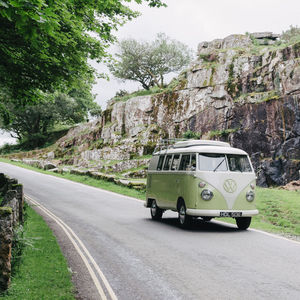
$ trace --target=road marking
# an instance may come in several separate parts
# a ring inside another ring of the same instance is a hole
[[[42,205],[38,202],[27,195],[25,195],[25,198],[35,205],[39,207],[42,211],[55,221],[63,230],[67,236],[74,246],[76,250],[82,259],[88,270],[90,274],[98,292],[102,300],[108,300],[95,273],[91,266],[86,257],[87,256],[96,270],[98,274],[102,280],[112,300],[117,300],[117,298],[109,283],[101,270],[83,243],[70,227],[63,222],[63,221]],[[85,253],[85,256],[79,247],[78,244],[80,245]],[[74,237],[76,240],[75,242]]]
[[[289,242],[297,244],[298,246],[300,245],[300,241],[293,240],[282,236],[270,233],[260,230],[252,228],[248,228],[249,231],[252,231],[260,233],[274,238],[285,240]],[[232,225],[232,227],[235,227],[235,225],[231,223],[228,223],[224,221],[216,220],[215,218],[214,222],[217,223],[219,223],[225,225]]]
[[[290,242],[295,243],[298,245],[300,245],[300,241],[294,240],[278,235],[270,233],[260,230],[252,228],[249,228],[250,231],[254,231],[262,234],[270,236],[274,238],[285,240]]]

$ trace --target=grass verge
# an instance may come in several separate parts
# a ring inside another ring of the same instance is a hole
[[[256,187],[256,206],[259,211],[259,215],[252,217],[251,227],[273,233],[282,234],[280,235],[300,237],[300,191],[293,191],[281,190],[277,188],[264,188]],[[235,224],[235,220],[228,218],[219,218],[223,221]]]
[[[256,187],[256,205],[260,213],[259,215],[252,218],[251,228],[254,228],[264,230],[269,232],[287,235],[300,236],[300,191],[288,191],[275,188],[262,188]],[[34,167],[31,167],[21,163],[12,162],[6,159],[0,159],[0,161],[6,162],[42,173],[49,174],[78,182],[92,186],[97,187],[111,191],[128,196],[134,197],[145,201],[145,192],[132,189],[123,186],[119,186],[113,183],[94,179],[87,176],[68,174],[63,175],[41,170]],[[220,220],[231,223],[235,223],[235,220],[228,218],[220,218]]]
[[[74,290],[71,280],[71,275],[68,270],[66,261],[61,251],[54,235],[45,222],[30,206],[26,206],[26,212],[27,218],[24,227],[23,239],[24,247],[22,252],[21,261],[14,272],[12,279],[11,287],[5,292],[0,295],[0,299],[12,300],[53,299],[59,299],[63,300],[75,299],[73,294]]]
[[[281,233],[293,235],[300,236],[300,191],[294,191],[280,190],[276,188],[271,189],[265,188],[257,188],[256,193],[257,203],[257,207],[260,212],[260,214],[254,217],[252,223],[252,227],[275,233]]]

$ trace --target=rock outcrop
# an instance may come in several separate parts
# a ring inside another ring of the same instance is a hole
[[[299,179],[300,155],[300,42],[286,46],[279,44],[278,35],[267,32],[244,35],[232,35],[225,38],[199,44],[197,57],[188,70],[184,72],[167,87],[163,92],[151,95],[132,98],[126,101],[111,102],[100,119],[70,130],[68,134],[59,141],[57,149],[49,156],[59,158],[63,157],[63,163],[78,164],[94,162],[96,164],[104,160],[119,161],[130,160],[152,153],[159,138],[179,138],[189,130],[204,138],[230,141],[231,145],[245,150],[251,155],[258,177],[258,184],[262,186],[283,185],[290,181]]]

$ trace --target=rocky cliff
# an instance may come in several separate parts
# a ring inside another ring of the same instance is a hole
[[[58,142],[58,146],[53,154],[65,163],[104,168],[107,160],[116,161],[111,166],[113,171],[117,164],[126,164],[132,168],[140,166],[139,162],[144,155],[151,154],[158,139],[180,137],[188,131],[195,132],[204,139],[214,139],[230,141],[231,145],[245,150],[251,155],[258,177],[258,184],[262,186],[281,185],[299,178],[300,158],[300,42],[288,46],[275,40],[279,37],[271,33],[257,33],[249,35],[232,35],[226,38],[198,44],[197,58],[188,70],[184,72],[163,91],[156,94],[132,98],[126,101],[112,101],[99,120],[74,128]]]

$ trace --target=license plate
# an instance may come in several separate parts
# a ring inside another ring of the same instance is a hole
[[[234,217],[232,218],[238,217],[242,217],[242,212],[220,212],[220,217]]]

